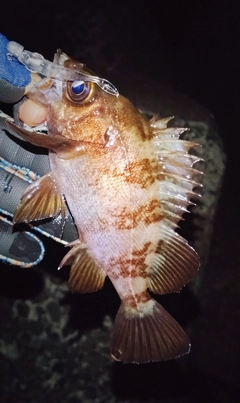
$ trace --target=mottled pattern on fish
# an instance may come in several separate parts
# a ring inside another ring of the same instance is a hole
[[[193,189],[198,185],[193,179],[197,172],[192,168],[198,158],[187,153],[196,144],[178,139],[184,129],[166,127],[170,119],[153,119],[149,122],[123,96],[115,97],[104,92],[93,84],[89,84],[86,93],[78,99],[76,94],[71,98],[71,83],[57,83],[49,79],[39,89],[32,92],[31,97],[45,104],[48,109],[48,136],[17,129],[22,136],[34,144],[48,148],[52,172],[30,186],[23,196],[14,218],[15,222],[28,222],[61,213],[64,217],[64,197],[67,202],[79,233],[79,241],[74,243],[60,265],[71,264],[69,286],[72,291],[85,292],[96,291],[103,286],[106,275],[110,278],[122,301],[113,330],[112,355],[115,359],[125,362],[143,362],[169,359],[187,353],[190,346],[188,338],[178,323],[148,294],[148,289],[156,293],[178,292],[191,278],[199,266],[197,254],[175,230],[194,193]],[[61,54],[54,60],[69,67],[82,69],[81,65]]]

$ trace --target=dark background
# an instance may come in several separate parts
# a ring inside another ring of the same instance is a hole
[[[239,70],[240,8],[237,1],[219,2],[211,1],[139,1],[135,3],[124,1],[119,2],[86,0],[61,2],[51,0],[37,4],[27,0],[22,3],[5,5],[1,11],[1,31],[10,39],[23,44],[25,48],[42,54],[51,61],[55,50],[59,47],[68,54],[84,62],[100,75],[104,74],[111,78],[111,72],[117,73],[124,78],[136,74],[143,75],[146,80],[153,77],[161,83],[173,87],[178,91],[188,95],[206,107],[214,114],[227,152],[237,152],[238,135],[237,122],[239,110]],[[233,162],[233,158],[229,158],[229,167]]]
[[[216,219],[209,269],[210,287],[220,273],[228,287],[222,287],[218,295],[220,311],[222,302],[229,307],[221,317],[221,325],[224,326],[228,335],[222,344],[221,361],[227,379],[208,377],[208,360],[203,375],[192,371],[193,384],[202,396],[201,401],[219,401],[234,402],[239,391],[240,367],[239,330],[240,326],[239,221],[239,143],[239,67],[240,16],[238,1],[162,1],[114,2],[109,0],[101,1],[77,1],[69,0],[62,3],[50,0],[39,4],[28,1],[1,6],[1,32],[11,40],[19,42],[27,49],[41,53],[48,59],[52,61],[53,54],[58,47],[70,55],[85,63],[94,71],[110,80],[114,77],[114,83],[124,95],[124,80],[137,74],[146,81],[150,78],[190,97],[206,107],[214,115],[227,157],[226,173]],[[131,394],[131,387],[127,378],[131,376],[131,371],[123,367],[122,374],[126,390],[125,395],[127,399]],[[226,342],[233,345],[231,355],[225,351]],[[203,336],[204,342],[214,345],[215,341]],[[214,338],[218,336],[218,328],[208,335]],[[211,310],[211,297],[208,301]],[[217,315],[217,308],[213,315]],[[209,327],[214,326],[209,322]],[[154,98],[154,87],[152,93]]]

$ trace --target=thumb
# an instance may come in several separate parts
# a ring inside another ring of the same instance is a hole
[[[47,114],[47,109],[44,107],[37,104],[28,98],[19,108],[19,116],[20,120],[27,124],[28,126],[32,127],[37,126],[41,124],[46,120]]]

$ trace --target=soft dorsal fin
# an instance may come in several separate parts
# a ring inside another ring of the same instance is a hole
[[[188,244],[186,240],[173,230],[166,225],[162,223],[160,234],[160,239],[150,270],[149,275],[148,286],[151,291],[158,294],[163,294],[177,292],[192,279],[193,276],[197,271],[199,267],[199,259],[197,254],[193,248]]]
[[[59,268],[65,265],[71,265],[70,277],[68,283],[69,289],[73,292],[85,293],[90,292],[98,291],[103,287],[106,275],[106,274],[94,261],[80,243],[73,246],[60,263]]]
[[[65,204],[64,199],[59,189],[57,182],[53,176],[51,172],[30,184],[23,194],[19,205],[14,213],[13,222],[14,223],[30,222],[56,216],[61,213],[63,219],[65,216]]]
[[[194,164],[202,159],[188,153],[191,148],[198,144],[183,140],[179,140],[179,136],[187,129],[175,128],[167,128],[168,119],[159,120],[153,119],[150,123],[153,129],[154,136],[153,140],[155,149],[156,156],[159,166],[159,189],[163,219],[159,236],[160,239],[150,271],[149,278],[149,289],[154,292],[163,294],[173,292],[178,292],[185,284],[189,282],[198,269],[199,265],[199,260],[198,256],[194,250],[175,230],[184,213],[188,211],[188,206],[192,203],[191,199],[199,195],[193,190],[197,187],[202,186],[194,179],[202,173],[192,167]]]

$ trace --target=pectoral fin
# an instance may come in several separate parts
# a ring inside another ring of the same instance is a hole
[[[63,259],[59,267],[60,268],[65,265],[71,265],[71,269],[68,284],[70,291],[84,293],[98,291],[103,287],[106,275],[104,271],[100,268],[97,265],[87,252],[82,246],[81,244],[74,245],[72,248]]]
[[[57,183],[55,178],[53,177],[52,173],[48,173],[48,174],[39,179],[35,181],[29,186],[28,186],[21,199],[20,203],[15,212],[13,219],[13,223],[19,223],[26,222],[26,223],[58,215],[61,212],[63,219],[65,215],[65,203],[60,191]]]

